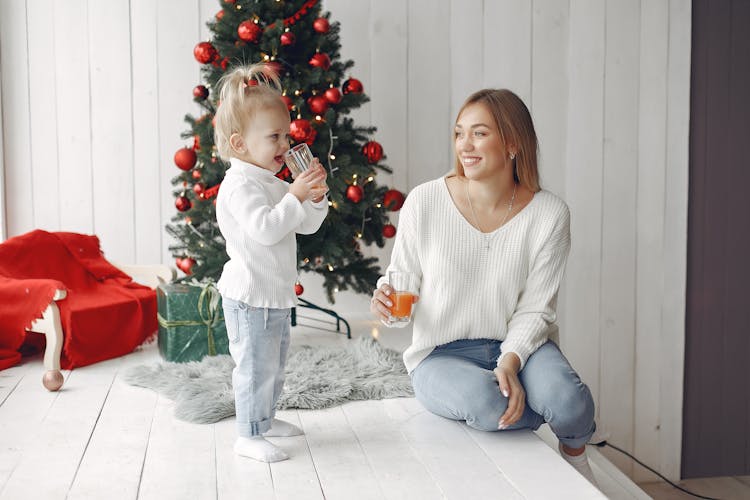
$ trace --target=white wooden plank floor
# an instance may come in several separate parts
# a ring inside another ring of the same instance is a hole
[[[279,416],[303,427],[305,436],[270,439],[289,453],[292,459],[269,465],[235,456],[231,449],[235,436],[234,418],[211,425],[189,424],[173,418],[173,403],[148,390],[129,386],[120,379],[124,367],[160,361],[156,345],[152,343],[129,355],[65,373],[65,384],[59,393],[49,393],[41,386],[42,364],[40,356],[25,360],[22,365],[0,372],[0,499],[229,499],[240,498],[267,499],[458,499],[490,498],[527,499],[650,498],[601,455],[591,449],[593,468],[604,494],[592,487],[558,456],[554,437],[549,430],[484,433],[430,414],[413,398],[355,402],[319,411],[282,411]],[[354,336],[375,334],[385,346],[401,350],[408,344],[409,331],[377,329],[377,323],[363,319],[352,323]],[[347,343],[345,336],[300,326],[292,329],[294,344],[330,345]]]

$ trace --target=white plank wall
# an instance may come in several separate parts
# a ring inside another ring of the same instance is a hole
[[[54,2],[54,14],[52,25],[47,27],[55,32],[54,60],[44,60],[49,64],[54,63],[57,100],[57,145],[58,151],[60,227],[74,232],[95,233],[99,231],[94,222],[95,197],[93,192],[94,170],[92,155],[93,149],[92,140],[96,134],[92,127],[94,115],[91,108],[93,94],[91,87],[92,60],[90,56],[93,52],[87,0],[73,0],[66,3]],[[127,240],[118,239],[110,241],[108,256],[120,259]],[[39,145],[33,136],[30,141],[32,154],[47,146],[43,143]],[[30,1],[27,5],[28,17],[36,16],[37,7]],[[48,79],[45,73],[30,74],[30,79]],[[49,115],[45,113],[41,116],[31,116],[31,121],[47,119]],[[115,105],[117,99],[114,95],[108,105]],[[109,190],[118,190],[117,186],[109,184]],[[106,169],[106,166],[98,164],[95,169]],[[30,44],[36,42],[29,33]],[[129,203],[129,200],[121,199],[119,203]],[[127,124],[127,117],[120,123]],[[123,128],[119,133],[126,133]],[[41,227],[35,223],[33,227]]]
[[[130,18],[131,28],[130,40],[132,55],[130,59],[132,86],[132,116],[134,197],[132,207],[136,231],[134,240],[135,250],[134,261],[139,263],[160,262],[167,257],[163,240],[166,236],[163,227],[163,217],[158,218],[159,225],[154,223],[155,214],[160,214],[171,198],[167,185],[162,185],[160,166],[163,162],[160,155],[160,148],[158,76],[159,72],[157,25],[157,4],[150,0],[131,0]],[[178,137],[169,137],[170,145],[177,141]]]
[[[663,208],[666,183],[666,157],[665,153],[668,93],[666,68],[667,64],[668,39],[662,35],[668,32],[669,4],[660,0],[649,0],[641,3],[640,21],[641,25],[638,132],[639,136],[637,201],[636,215],[638,224],[636,286],[636,327],[634,371],[637,404],[634,408],[634,424],[639,430],[634,436],[633,451],[640,457],[652,464],[660,463],[658,451],[659,437],[659,386],[651,382],[659,379],[660,359],[660,338],[652,333],[661,330],[662,302],[658,299],[663,296],[665,283],[663,274],[665,254],[662,245],[665,217]]]
[[[463,103],[463,99],[475,91],[484,87],[483,75],[484,71],[484,57],[478,58],[478,52],[483,46],[484,31],[483,14],[484,0],[452,0],[450,6],[450,81],[451,99],[450,120],[454,120]],[[452,168],[454,162],[450,160],[448,168]],[[449,130],[448,135],[453,131]]]
[[[202,40],[200,33],[200,24],[209,19],[199,19],[199,0],[160,0],[156,5],[156,22],[151,26],[156,32],[156,46],[146,50],[156,50],[157,77],[159,154],[160,190],[160,228],[164,227],[176,212],[172,190],[171,179],[179,173],[173,162],[173,157],[176,150],[184,146],[192,146],[192,139],[185,140],[180,138],[181,133],[188,128],[183,118],[188,113],[198,116],[199,107],[192,102],[192,88],[200,82],[200,68],[193,55],[193,47]],[[163,262],[175,262],[168,249],[171,239],[162,229],[160,246]],[[150,123],[143,126],[154,126]]]
[[[597,410],[600,415],[604,396],[600,391],[601,379],[609,375],[607,371],[600,373],[600,295],[602,251],[603,137],[605,10],[605,4],[597,0],[588,0],[570,3],[568,51],[576,56],[567,58],[568,92],[567,99],[568,107],[566,129],[565,198],[571,210],[571,248],[563,289],[566,299],[566,309],[560,313],[565,316],[565,330],[561,330],[561,340],[569,360],[589,386],[597,404]]]
[[[407,35],[408,31],[407,4],[400,0],[384,0],[371,3],[371,42],[372,66],[380,69],[371,73],[368,94],[373,101],[367,106],[371,111],[372,124],[378,127],[377,140],[386,146],[386,164],[394,170],[391,175],[379,175],[378,181],[405,189],[409,184],[409,175],[406,137],[408,130],[407,117],[408,87],[407,83],[408,65],[407,53],[408,41]],[[349,58],[348,45],[343,41],[342,50]],[[358,73],[359,62],[355,59],[354,71]]]
[[[5,178],[3,174],[5,170],[4,167],[4,159],[5,155],[3,141],[3,134],[0,132],[0,238],[4,241],[7,236],[5,220],[7,219],[6,212]],[[3,115],[2,100],[0,97],[0,131],[2,131],[3,127]],[[2,69],[0,65],[0,82],[2,82]],[[0,45],[2,42],[0,37],[0,39]]]
[[[661,243],[664,257],[662,271],[664,287],[663,294],[652,293],[653,300],[662,306],[661,327],[653,334],[659,337],[659,397],[659,442],[652,449],[652,453],[659,456],[658,467],[666,475],[671,478],[679,477],[680,471],[679,451],[681,450],[685,315],[688,184],[688,147],[690,104],[690,87],[691,3],[683,0],[669,0],[668,38],[666,143],[664,149],[666,160],[665,179],[669,180],[664,189],[664,230]],[[653,390],[645,383],[645,391]]]
[[[121,125],[121,121],[132,123],[132,99],[120,99],[119,96],[130,96],[132,87],[131,65],[130,26],[120,20],[128,19],[130,10],[128,2],[88,2],[89,18],[97,21],[88,23],[90,39],[91,130],[94,226],[100,239],[107,241],[120,241],[119,258],[133,263],[135,256],[135,220],[132,214],[134,209],[133,128]]]
[[[511,90],[520,96],[529,107],[534,107],[531,101],[532,31],[531,1],[523,0],[501,0],[497,1],[485,1],[483,19],[476,19],[474,24],[483,23],[483,87],[503,87]],[[466,96],[454,96],[459,100]]]
[[[29,158],[31,149],[29,87],[26,7],[25,0],[12,0],[0,3],[0,58],[2,81],[0,87],[0,99],[3,103],[4,187],[5,215],[7,219],[3,221],[7,236],[17,235],[37,226],[33,211],[33,185],[30,173]],[[50,119],[49,114],[45,114],[45,118]]]
[[[407,114],[407,179],[409,188],[443,174],[453,165],[450,154],[450,144],[452,118],[449,114],[451,98],[449,83],[451,79],[450,60],[450,38],[445,34],[450,33],[450,3],[446,0],[413,0],[408,2],[408,39],[407,56],[408,66],[407,83],[408,87]]]
[[[596,396],[599,425],[612,439],[673,478],[679,478],[681,431],[687,192],[691,4],[688,0],[356,0],[323,0],[334,21],[341,21],[342,58],[356,62],[349,75],[361,80],[372,102],[353,113],[357,123],[379,127],[375,139],[383,144],[392,175],[380,174],[379,182],[406,191],[453,168],[450,139],[454,118],[466,95],[485,86],[506,87],[518,93],[530,107],[539,134],[542,185],[566,199],[572,212],[572,248],[559,306],[563,349]],[[198,113],[191,90],[201,79],[192,51],[195,44],[211,36],[205,24],[220,8],[216,0],[113,0],[105,3],[92,0],[4,0],[0,1],[0,228],[4,239],[37,228],[98,234],[107,257],[117,262],[172,263],[164,226],[175,213],[171,180],[178,172],[171,159],[176,149],[193,141],[180,139],[186,113]],[[341,293],[336,304],[342,311],[365,312],[367,298]],[[315,277],[303,278],[309,300],[324,302]],[[364,250],[387,264],[390,247]],[[640,478],[629,462],[610,454],[617,466]]]
[[[33,148],[29,159],[31,166],[31,181],[34,193],[32,206],[35,222],[43,226],[55,227],[60,225],[60,213],[58,209],[60,200],[58,163],[58,140],[56,120],[57,96],[55,85],[55,31],[49,27],[53,25],[54,7],[52,0],[44,0],[35,4],[32,15],[28,15],[28,37],[36,42],[28,45],[29,89],[29,95],[34,97],[29,100],[31,121],[30,126],[30,134],[34,141],[48,146],[41,148]]]
[[[602,272],[600,289],[601,303],[599,329],[601,341],[600,350],[601,373],[610,372],[620,377],[600,377],[601,398],[607,398],[607,404],[600,407],[600,419],[607,422],[612,431],[611,440],[632,450],[632,437],[634,397],[634,324],[636,317],[635,304],[636,246],[636,210],[638,143],[638,70],[639,42],[639,3],[608,0],[606,4],[605,48],[603,181],[602,198]],[[619,467],[629,471],[632,461],[614,452],[611,457]]]

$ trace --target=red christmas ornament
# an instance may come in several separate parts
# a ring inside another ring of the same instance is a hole
[[[321,95],[316,95],[311,97],[307,100],[308,106],[311,112],[315,114],[320,115],[325,114],[328,108],[329,103],[325,97]]]
[[[192,274],[192,268],[196,263],[196,261],[190,257],[179,257],[175,259],[177,267],[187,275]]]
[[[179,168],[185,171],[192,169],[196,165],[197,156],[194,150],[190,148],[181,148],[175,153],[174,158],[174,162],[177,166]]]
[[[355,94],[361,94],[363,91],[363,87],[362,83],[358,80],[354,78],[350,78],[343,83],[342,88],[343,93],[346,94],[352,93]]]
[[[196,151],[200,151],[201,148],[200,143],[200,136],[198,135],[194,135],[194,140],[193,149]]]
[[[290,46],[294,44],[296,40],[296,36],[291,31],[287,31],[283,33],[282,33],[280,37],[281,45],[284,46]]]
[[[327,101],[332,104],[337,104],[342,100],[342,95],[340,91],[336,88],[331,87],[324,92],[324,96]]]
[[[224,18],[224,11],[222,10],[218,12],[217,13],[215,16],[216,20],[219,21]]]
[[[240,39],[247,42],[257,43],[262,35],[263,30],[258,24],[250,20],[248,20],[241,23],[238,27],[237,32]]]
[[[296,295],[299,296],[304,292],[304,288],[298,281],[294,286],[294,290]]]
[[[204,184],[199,182],[199,183],[194,184],[193,189],[194,193],[200,196],[205,190],[205,186]]]
[[[282,95],[281,98],[284,103],[289,111],[293,110],[294,104],[293,100],[289,97],[285,95]]]
[[[347,199],[354,203],[359,203],[363,199],[364,193],[363,189],[357,185],[350,185],[346,191],[346,195]]]
[[[382,232],[383,236],[387,238],[391,238],[395,236],[396,232],[396,227],[391,224],[387,224],[383,226]]]
[[[314,20],[313,25],[313,29],[318,33],[324,34],[328,32],[330,28],[330,24],[327,18],[320,17]]]
[[[275,174],[275,178],[276,177],[282,180],[286,180],[290,178],[291,177],[291,173],[288,167],[284,166],[280,171]]]
[[[201,178],[202,176],[202,174],[200,170],[194,169],[192,172],[192,178],[196,180]]]
[[[193,88],[193,95],[196,100],[201,101],[205,100],[209,95],[209,90],[203,85],[199,85]]]
[[[317,135],[317,131],[313,128],[310,134],[306,140],[304,142],[308,144],[308,146],[312,146],[314,142]]]
[[[331,62],[330,58],[327,54],[323,53],[317,53],[312,56],[309,62],[310,66],[321,68],[324,70],[328,70],[330,68]]]
[[[195,46],[194,51],[194,56],[196,60],[202,64],[206,64],[212,62],[218,55],[218,53],[214,46],[209,42],[200,42]]]
[[[314,131],[311,124],[308,120],[304,119],[296,119],[291,122],[290,127],[290,136],[297,142],[306,142],[310,137]]]
[[[387,209],[391,211],[396,211],[400,210],[403,205],[405,198],[404,194],[397,190],[393,189],[386,191],[383,198],[383,206]]]
[[[217,195],[221,185],[221,183],[220,183],[208,188],[206,188],[203,194],[203,198],[205,199],[209,199]]]
[[[367,158],[368,162],[374,164],[381,160],[383,156],[383,148],[378,142],[374,141],[368,141],[362,148],[362,154]]]
[[[175,202],[175,205],[178,211],[183,212],[184,212],[192,208],[192,204],[191,202],[186,196],[182,195],[177,198]]]

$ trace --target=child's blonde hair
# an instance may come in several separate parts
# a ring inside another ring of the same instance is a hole
[[[215,128],[214,139],[220,157],[225,160],[229,160],[232,155],[232,149],[230,143],[230,138],[235,132],[243,135],[250,118],[257,110],[280,105],[287,112],[286,106],[281,99],[281,83],[275,71],[264,63],[253,64],[253,65],[237,67],[222,77],[218,83],[219,93],[219,106],[215,116]]]

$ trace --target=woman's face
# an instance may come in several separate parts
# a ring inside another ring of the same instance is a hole
[[[477,179],[497,174],[510,165],[508,158],[508,153],[492,116],[485,106],[479,103],[474,103],[469,105],[462,111],[457,120],[454,131],[455,143],[455,150],[462,165],[466,176],[471,179]]]

